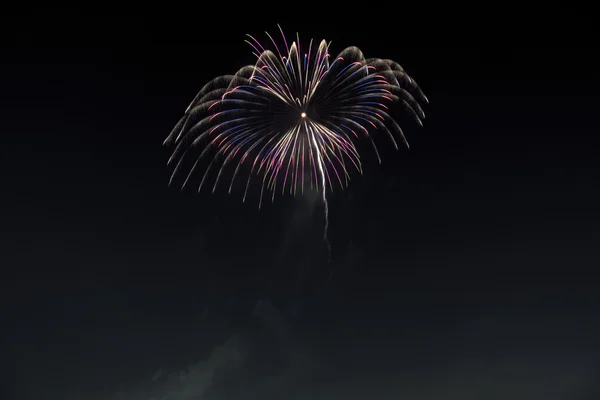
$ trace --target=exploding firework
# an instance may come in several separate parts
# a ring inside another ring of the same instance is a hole
[[[240,173],[245,175],[244,201],[253,178],[261,180],[260,206],[265,188],[274,197],[279,185],[282,192],[303,193],[307,186],[314,188],[324,195],[327,188],[346,187],[350,180],[350,170],[363,171],[357,145],[361,139],[367,139],[381,163],[375,136],[383,133],[397,149],[397,138],[407,144],[401,128],[391,115],[394,103],[402,105],[420,125],[425,116],[419,103],[428,101],[418,86],[395,61],[373,58],[366,59],[357,47],[348,47],[333,59],[329,53],[329,43],[323,40],[316,47],[311,40],[304,54],[298,37],[290,46],[280,28],[284,46],[279,46],[267,32],[274,50],[267,49],[250,35],[247,41],[255,51],[256,63],[242,68],[235,74],[217,77],[205,85],[191,103],[182,117],[164,143],[176,145],[168,164],[176,163],[171,180],[184,168],[184,161],[194,149],[199,150],[193,155],[195,162],[189,166],[183,186],[187,185],[198,169],[204,167],[198,190],[204,187],[212,169],[216,175],[212,187],[213,192],[224,179],[225,171],[231,172],[227,185],[229,193]]]
[[[165,144],[176,145],[168,164],[175,163],[171,183],[181,170],[188,169],[183,186],[187,185],[199,168],[204,170],[198,189],[204,187],[212,170],[215,176],[212,191],[229,175],[227,185],[230,193],[239,175],[245,175],[243,201],[254,178],[260,180],[260,208],[266,188],[273,200],[279,186],[282,192],[303,193],[308,186],[319,192],[325,207],[325,236],[328,222],[327,190],[348,185],[351,170],[363,173],[357,144],[363,139],[370,143],[381,163],[375,135],[387,136],[391,144],[398,149],[397,138],[407,143],[401,128],[392,116],[394,105],[402,105],[420,126],[425,116],[419,103],[427,102],[425,95],[399,64],[391,60],[365,57],[358,47],[348,47],[333,59],[328,52],[330,44],[323,40],[317,47],[311,40],[304,52],[298,37],[290,46],[280,27],[282,47],[267,33],[273,47],[269,50],[251,36],[246,41],[254,48],[255,64],[243,67],[236,74],[217,77],[203,87],[188,107],[184,115],[166,139]],[[191,159],[189,169],[184,161]],[[190,158],[193,149],[199,150]]]

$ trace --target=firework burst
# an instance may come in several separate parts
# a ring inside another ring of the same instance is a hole
[[[191,103],[183,116],[164,143],[176,145],[168,164],[175,164],[171,180],[184,169],[184,161],[196,148],[195,161],[188,169],[183,186],[188,184],[200,167],[204,168],[198,190],[205,186],[212,170],[216,175],[212,184],[213,192],[224,179],[225,171],[232,172],[225,184],[230,192],[236,179],[245,174],[244,201],[253,178],[261,180],[261,202],[265,190],[270,191],[273,199],[278,188],[293,194],[302,193],[307,186],[323,192],[334,187],[346,187],[350,180],[350,170],[363,172],[357,143],[364,138],[372,147],[380,161],[375,135],[386,135],[394,147],[398,148],[397,140],[406,141],[400,125],[390,116],[393,104],[401,104],[420,125],[425,116],[419,103],[428,101],[417,85],[395,61],[373,58],[366,59],[357,47],[348,47],[333,59],[329,53],[329,43],[323,40],[317,46],[310,41],[306,49],[301,47],[299,38],[289,45],[282,31],[282,47],[267,33],[273,48],[268,50],[250,35],[247,41],[255,51],[256,63],[242,68],[235,74],[217,77],[205,85]]]
[[[187,185],[198,170],[204,170],[197,190],[207,185],[208,176],[213,172],[212,192],[223,182],[230,192],[239,176],[245,175],[244,202],[253,179],[261,180],[260,208],[266,188],[273,200],[276,192],[303,193],[308,186],[320,192],[325,207],[326,225],[328,212],[326,192],[337,186],[343,189],[350,181],[350,170],[363,172],[357,144],[362,140],[369,142],[381,163],[375,136],[383,134],[396,149],[398,139],[407,144],[403,131],[391,115],[395,105],[402,105],[420,126],[425,116],[420,104],[428,101],[414,80],[410,78],[399,64],[391,60],[365,57],[358,47],[349,47],[333,58],[329,53],[329,44],[324,40],[317,45],[311,40],[306,48],[301,47],[299,36],[290,46],[280,27],[283,44],[279,44],[267,33],[273,48],[268,49],[250,35],[246,41],[253,47],[256,63],[242,68],[234,74],[217,77],[203,87],[188,107],[184,115],[166,139],[165,144],[175,146],[168,164],[175,164],[171,181],[183,170],[188,169],[183,186]],[[193,150],[197,150],[187,168],[184,160],[189,160]]]

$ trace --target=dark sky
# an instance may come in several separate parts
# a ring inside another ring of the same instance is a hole
[[[246,370],[229,374],[247,382],[252,363],[269,364],[282,349],[271,348],[250,314],[259,298],[266,299],[282,312],[293,335],[337,372],[319,375],[318,390],[348,399],[347,391],[373,396],[371,389],[415,398],[590,399],[599,393],[593,381],[600,381],[600,302],[599,293],[600,237],[598,137],[598,64],[590,12],[563,7],[524,11],[501,3],[484,8],[367,6],[336,15],[298,6],[297,15],[275,11],[272,18],[259,11],[260,5],[212,11],[150,9],[116,13],[47,9],[7,17],[2,36],[2,208],[1,289],[2,363],[11,399],[113,399],[118,390],[132,391],[161,368],[172,374],[208,357],[211,350],[237,332],[259,356],[247,357]],[[288,34],[332,40],[334,52],[355,44],[368,56],[396,59],[420,84],[430,100],[424,129],[406,124],[411,149],[387,153],[382,166],[367,162],[365,175],[354,180],[349,190],[330,196],[330,232],[332,262],[328,264],[320,241],[323,209],[283,197],[261,209],[219,192],[213,195],[167,187],[169,151],[161,144],[201,86],[213,76],[230,73],[253,60],[244,35],[276,31],[278,22]],[[302,279],[295,276],[300,262],[311,261]],[[359,375],[365,383],[358,389],[348,389]]]

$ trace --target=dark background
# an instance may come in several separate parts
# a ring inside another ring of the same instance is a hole
[[[529,10],[505,4],[461,7],[369,5],[335,14],[300,2],[293,13],[272,9],[270,18],[260,4],[203,11],[156,8],[117,13],[104,10],[42,9],[4,17],[1,86],[2,95],[1,300],[4,375],[9,396],[16,399],[112,398],[114,392],[149,379],[158,368],[176,372],[207,357],[211,349],[235,332],[246,332],[256,299],[266,298],[287,315],[291,328],[316,353],[337,363],[343,379],[329,386],[336,388],[368,376],[378,377],[366,387],[407,384],[402,393],[418,398],[540,398],[581,399],[597,397],[600,371],[598,271],[600,238],[598,136],[598,62],[590,10],[558,5]],[[322,209],[283,197],[263,209],[219,193],[213,195],[167,187],[169,151],[161,143],[199,89],[209,79],[253,62],[250,47],[243,41],[247,32],[264,41],[264,29],[276,34],[278,22],[288,34],[332,40],[333,53],[355,44],[368,56],[397,59],[430,98],[424,129],[406,124],[411,149],[387,154],[381,166],[367,162],[365,175],[354,180],[349,190],[330,196],[331,264],[324,260],[322,245],[309,238],[322,234]],[[312,261],[308,278],[298,281],[292,261],[276,264],[285,251],[289,260],[302,253]],[[300,219],[314,235],[305,235],[292,251],[282,240]]]

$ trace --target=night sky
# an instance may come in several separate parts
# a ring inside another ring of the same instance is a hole
[[[144,390],[171,394],[170,399],[186,399],[177,377],[193,366],[202,366],[215,348],[241,353],[239,365],[221,367],[205,397],[216,400],[308,398],[355,399],[600,399],[600,277],[600,205],[598,146],[598,65],[590,11],[566,8],[525,10],[490,3],[490,8],[365,6],[335,15],[305,4],[292,13],[274,10],[272,18],[257,5],[209,11],[150,9],[116,13],[49,9],[4,18],[1,85],[2,171],[1,221],[0,356],[8,399],[149,399]],[[333,53],[355,44],[369,57],[394,58],[417,80],[430,100],[423,129],[402,119],[411,148],[385,152],[382,166],[366,155],[365,174],[354,179],[348,190],[330,195],[330,264],[322,240],[323,208],[303,198],[279,197],[258,211],[256,202],[241,203],[241,197],[168,187],[170,151],[161,144],[198,90],[212,77],[233,72],[254,60],[244,34],[265,40],[264,30],[276,34],[278,22],[289,36],[298,30],[302,38],[331,39]],[[282,318],[259,318],[270,310]]]

